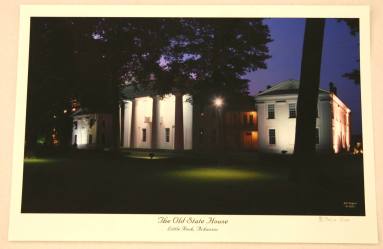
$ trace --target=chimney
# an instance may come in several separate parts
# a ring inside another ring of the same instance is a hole
[[[337,86],[336,88],[335,83],[331,82],[329,84],[329,89],[330,93],[334,93],[332,94],[337,95]]]

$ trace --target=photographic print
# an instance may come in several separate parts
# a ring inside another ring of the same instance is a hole
[[[361,66],[361,20],[358,15],[277,17],[271,15],[205,16],[109,16],[109,12],[100,16],[44,15],[30,16],[27,28],[28,59],[25,68],[25,106],[20,107],[25,114],[23,147],[20,175],[18,216],[22,218],[37,214],[46,217],[82,217],[86,215],[133,215],[137,218],[153,216],[152,223],[166,233],[181,232],[187,241],[196,241],[199,233],[204,233],[204,240],[218,241],[216,236],[231,232],[232,218],[271,217],[278,223],[278,219],[314,219],[321,224],[347,225],[354,219],[366,219],[366,156],[370,142],[365,135],[366,118],[362,118],[362,89],[371,83],[362,75],[369,70]],[[223,241],[250,241],[232,236]],[[139,235],[125,240],[143,240]]]

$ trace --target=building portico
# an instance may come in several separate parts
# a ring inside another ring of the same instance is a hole
[[[136,97],[129,99],[123,101],[120,106],[120,120],[121,142],[121,147],[126,148],[153,149],[180,150],[192,150],[192,127],[193,107],[189,100],[191,96],[178,93],[174,94],[168,94],[164,96],[151,96]]]

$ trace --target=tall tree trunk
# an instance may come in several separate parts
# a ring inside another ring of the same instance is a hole
[[[316,135],[316,116],[319,88],[321,64],[322,49],[324,34],[325,19],[310,18],[306,20],[301,68],[300,85],[298,95],[297,112],[294,153],[295,160],[295,174],[302,171],[303,167],[309,167],[310,161],[315,157]]]

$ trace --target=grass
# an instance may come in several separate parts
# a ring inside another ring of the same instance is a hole
[[[148,152],[130,152],[119,156],[106,153],[78,152],[62,158],[34,158],[25,160],[24,165],[22,212],[31,213],[135,213],[158,214],[172,213],[219,214],[236,214],[343,215],[364,215],[363,188],[363,160],[347,157],[321,158],[317,160],[321,170],[316,180],[299,183],[288,180],[291,163],[288,157],[265,156],[250,154],[220,157],[216,155],[185,154],[181,156],[170,153],[154,153],[160,160],[150,160],[146,158]],[[345,207],[344,202],[354,202],[358,204],[353,208]]]
[[[54,165],[54,164],[59,161],[57,159],[47,158],[28,158],[23,160],[26,165],[40,165],[49,164]]]
[[[217,168],[207,167],[205,168],[199,168],[191,169],[177,170],[169,171],[168,174],[169,177],[176,179],[180,181],[187,180],[192,180],[215,181],[244,181],[249,180],[247,181],[258,180],[266,180],[277,177],[276,175],[270,174],[266,172],[252,170],[240,169],[226,168],[228,167],[222,168]]]

